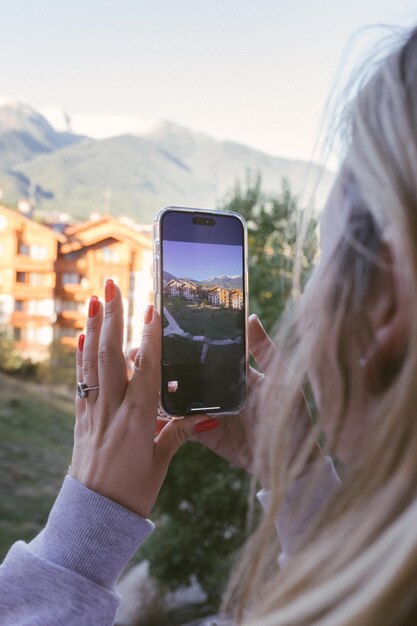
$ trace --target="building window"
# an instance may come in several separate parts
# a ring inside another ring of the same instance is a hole
[[[55,310],[57,313],[74,312],[80,313],[82,314],[86,313],[86,306],[87,306],[85,302],[81,302],[69,299],[57,299],[55,302]]]
[[[5,215],[0,215],[0,231],[5,231],[8,225],[8,220]]]
[[[103,262],[108,263],[120,263],[120,255],[118,250],[113,247],[103,247],[102,250],[102,258]]]
[[[48,257],[48,250],[47,246],[38,244],[34,244],[30,246],[30,257],[37,260],[46,260]]]
[[[30,315],[49,317],[53,311],[52,301],[48,299],[29,299],[27,305],[27,313]]]
[[[31,343],[45,345],[49,345],[52,340],[52,329],[50,326],[38,327],[31,326],[26,329],[26,341]]]
[[[75,311],[82,312],[84,309],[85,305],[84,303],[71,300],[64,300],[62,304],[62,310],[65,311]]]
[[[25,272],[17,272],[16,275],[16,282],[19,283],[26,283],[27,281],[27,273]]]
[[[68,338],[75,338],[77,335],[77,331],[75,328],[71,327],[61,327],[59,333],[60,337],[63,338],[67,337]]]
[[[23,330],[22,328],[14,327],[13,330],[13,335],[14,341],[21,341],[23,338]]]
[[[51,278],[50,274],[46,273],[42,273],[32,272],[29,275],[29,284],[32,286],[50,286],[51,284]]]
[[[30,246],[25,243],[24,243],[21,241],[19,241],[18,244],[18,254],[23,255],[29,255],[30,251]]]
[[[14,310],[17,311],[24,311],[24,301],[22,300],[15,300],[15,305]]]
[[[79,274],[74,272],[64,272],[62,275],[62,283],[63,285],[70,284],[80,284],[81,280],[81,278]]]

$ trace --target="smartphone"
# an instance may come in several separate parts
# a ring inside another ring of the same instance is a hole
[[[238,412],[245,404],[247,380],[247,320],[248,300],[247,231],[243,217],[233,212],[169,206],[159,212],[154,223],[154,287],[155,303],[160,313],[162,326],[161,385],[160,401],[162,413],[169,418],[205,413],[220,415]]]

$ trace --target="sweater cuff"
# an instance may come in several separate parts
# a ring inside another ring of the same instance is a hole
[[[287,493],[276,516],[275,524],[280,544],[284,554],[284,560],[295,551],[303,534],[329,498],[340,488],[341,483],[330,457],[323,457],[309,466],[304,474],[292,484]],[[269,508],[270,492],[264,489],[257,493],[257,498],[266,512]]]
[[[73,477],[67,475],[51,511],[45,528],[28,544],[33,553],[57,565],[73,571],[107,589],[112,589],[124,568],[139,546],[154,529],[154,524],[113,501],[88,488]]]

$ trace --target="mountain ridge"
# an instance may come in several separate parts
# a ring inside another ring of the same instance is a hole
[[[126,134],[98,139],[55,130],[41,114],[28,105],[0,105],[0,184],[5,202],[15,203],[22,197],[33,197],[39,210],[64,212],[76,219],[86,219],[92,211],[106,212],[115,216],[124,215],[148,224],[159,208],[166,205],[217,207],[238,179],[242,180],[248,171],[261,173],[264,191],[279,192],[283,176],[288,178],[293,193],[311,195],[314,186],[307,179],[322,177],[322,187],[315,197],[317,208],[322,206],[334,177],[333,173],[303,161],[272,156],[245,145],[230,141],[219,141],[201,132],[191,130],[174,122],[163,121],[144,134]]]

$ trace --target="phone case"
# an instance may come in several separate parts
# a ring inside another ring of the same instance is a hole
[[[248,343],[248,312],[249,308],[247,246],[247,226],[245,221],[241,215],[235,212],[216,209],[210,209],[175,206],[169,206],[161,209],[156,215],[153,224],[153,282],[154,304],[161,318],[163,314],[162,307],[161,286],[162,288],[161,275],[161,220],[164,214],[171,210],[179,211],[189,213],[201,212],[206,214],[221,215],[228,215],[238,218],[242,224],[244,234],[243,239],[244,256],[243,279],[243,286],[245,298],[245,319],[244,328],[245,344],[246,382],[248,378],[248,360],[249,356]],[[160,401],[158,412],[158,417],[168,420],[175,419],[182,419],[190,416],[178,416],[169,414],[164,408]],[[236,414],[243,409],[246,399],[241,406],[237,407],[236,410],[219,413],[220,412],[212,413],[216,418]]]

